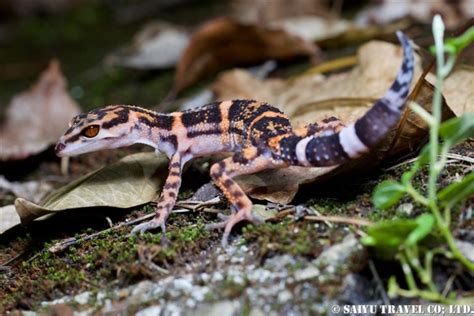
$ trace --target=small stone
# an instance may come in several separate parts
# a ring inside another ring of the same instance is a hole
[[[155,306],[151,306],[139,311],[134,315],[137,316],[149,316],[160,315],[160,314],[162,310],[161,306],[157,305],[153,305]]]
[[[190,293],[193,289],[193,285],[191,281],[187,279],[182,278],[174,281],[174,285],[175,289],[186,293]]]
[[[309,267],[302,269],[298,270],[294,273],[294,277],[296,281],[302,281],[311,279],[316,278],[319,274],[320,276],[320,270],[317,268],[313,266],[309,266]]]
[[[284,303],[285,303],[292,299],[293,297],[292,293],[287,290],[284,290],[278,294],[278,302],[283,304]]]
[[[204,304],[200,306],[196,309],[188,312],[184,315],[207,316],[226,316],[237,315],[239,314],[240,304],[238,301],[222,301],[217,303],[209,304]]]
[[[74,297],[74,301],[81,305],[88,303],[91,294],[92,293],[87,291],[77,295]]]

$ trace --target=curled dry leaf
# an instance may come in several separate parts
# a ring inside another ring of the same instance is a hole
[[[43,202],[38,205],[21,198],[16,199],[15,206],[22,223],[27,223],[39,217],[49,214],[71,209],[94,207],[105,207],[128,208],[144,204],[153,200],[159,192],[167,172],[167,159],[163,156],[158,156],[154,153],[149,152],[130,155],[111,165],[97,170],[74,181],[50,194]]]
[[[120,49],[106,57],[105,63],[109,65],[117,65],[129,68],[142,69],[157,69],[170,68],[176,65],[189,42],[189,35],[187,31],[182,28],[162,22],[155,22],[146,25],[134,38],[131,46]]]
[[[299,56],[313,56],[317,51],[316,46],[282,30],[270,29],[256,25],[245,25],[229,18],[217,18],[206,23],[194,34],[177,67],[173,91],[178,92],[205,76],[225,68],[238,65],[259,63],[269,59],[286,60]]]
[[[0,159],[1,161],[22,159],[41,152],[56,142],[65,129],[70,118],[78,114],[80,109],[76,102],[70,97],[66,89],[66,81],[61,72],[58,60],[53,60],[50,64],[47,70],[42,73],[38,82],[31,89],[20,94],[13,98],[7,110],[5,118],[5,124],[0,127],[0,142],[2,146],[0,153]]]
[[[348,72],[331,76],[326,79],[321,75],[304,75],[292,80],[257,80],[244,71],[234,71],[224,74],[213,86],[220,99],[235,98],[251,98],[268,101],[277,106],[290,116],[295,127],[319,121],[330,116],[336,116],[346,124],[353,122],[367,111],[376,99],[382,96],[393,81],[401,63],[401,52],[395,45],[379,42],[371,42],[361,47],[358,54],[359,65]],[[385,141],[369,155],[365,156],[339,167],[319,168],[292,167],[279,170],[271,170],[256,174],[240,177],[236,179],[246,192],[255,198],[268,200],[277,203],[289,203],[297,192],[300,185],[326,180],[340,174],[366,171],[383,162],[387,162],[419,148],[427,134],[427,125],[410,110],[406,110],[398,127],[394,128]],[[431,109],[433,86],[422,77],[412,89],[411,98],[427,110]],[[443,119],[447,119],[455,115],[444,102],[443,111]],[[421,72],[419,58],[417,58],[415,78],[419,77]]]

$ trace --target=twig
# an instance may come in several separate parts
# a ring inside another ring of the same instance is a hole
[[[457,154],[452,153],[448,153],[446,157],[453,160],[457,161],[461,161],[474,164],[474,158],[468,157],[470,156],[465,156]],[[409,159],[400,163],[385,169],[385,171],[390,171],[398,168],[404,165],[413,163],[414,162],[418,159],[416,156],[415,158]]]
[[[369,226],[373,225],[373,222],[367,220],[361,219],[351,218],[339,216],[313,216],[309,215],[304,217],[305,220],[315,221],[319,221],[337,223],[350,224],[360,226]]]
[[[98,236],[123,227],[133,225],[147,219],[154,217],[156,213],[151,213],[131,221],[119,224],[98,232],[79,238],[72,237],[57,243],[50,247],[48,251],[55,253],[63,250],[70,246],[86,241]]]
[[[326,217],[324,216],[320,213],[320,212],[315,209],[317,208],[312,207],[308,208],[313,211],[317,216],[317,217],[321,219],[321,220],[322,221],[324,221],[326,225],[330,228],[333,228],[333,226],[330,221],[326,220],[323,220],[322,218]],[[306,219],[309,216],[306,216],[302,217]]]
[[[373,262],[370,258],[368,261],[369,268],[377,284],[377,287],[381,295],[384,305],[391,305],[389,298],[385,290],[379,275]]]

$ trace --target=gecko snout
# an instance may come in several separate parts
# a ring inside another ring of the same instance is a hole
[[[62,151],[66,146],[63,142],[58,142],[55,147],[55,151],[56,155],[60,156],[60,155]]]

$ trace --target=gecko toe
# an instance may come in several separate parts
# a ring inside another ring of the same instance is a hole
[[[140,234],[141,235],[145,233],[147,231],[152,230],[158,227],[161,227],[162,231],[165,232],[165,226],[164,222],[152,220],[135,226],[132,230],[130,234],[132,235],[136,235]]]

